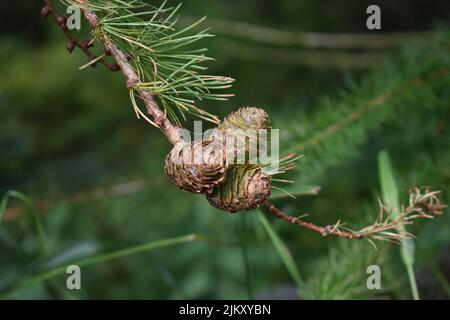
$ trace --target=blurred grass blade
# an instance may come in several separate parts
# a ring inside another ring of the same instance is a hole
[[[25,204],[31,214],[37,233],[39,241],[40,255],[40,263],[42,268],[45,263],[46,256],[45,239],[45,233],[43,225],[39,215],[33,203],[30,198],[19,192],[13,190],[7,192],[0,203],[0,227],[3,221],[3,217],[10,199],[13,198],[18,200]]]
[[[446,276],[436,265],[432,264],[429,266],[432,272],[436,279],[441,285],[443,289],[447,295],[447,298],[450,299],[450,284]]]
[[[242,257],[245,270],[245,276],[247,295],[249,300],[254,300],[254,292],[252,284],[251,268],[247,242],[246,237],[247,231],[248,233],[247,225],[246,221],[247,215],[241,213],[240,220],[236,224],[236,232],[239,240],[239,244],[241,248]]]
[[[382,151],[379,155],[379,174],[382,192],[383,200],[385,204],[394,210],[394,214],[398,215],[400,207],[399,193],[398,188],[394,175],[392,166],[390,160],[389,155],[386,151]]]
[[[64,250],[57,253],[53,255],[47,257],[45,266],[47,270],[48,269],[54,268],[65,264],[71,261],[78,259],[80,260],[94,255],[98,253],[99,249],[99,245],[96,241],[90,240],[92,241],[87,241],[81,242],[64,249]]]
[[[267,233],[284,264],[290,275],[296,284],[299,291],[303,283],[302,282],[301,277],[298,269],[292,256],[292,255],[287,247],[270,224],[266,217],[262,212],[259,211],[256,213],[261,224]]]
[[[162,248],[187,243],[197,241],[207,241],[207,239],[198,235],[192,234],[189,235],[150,242],[145,244],[117,251],[89,258],[47,271],[29,279],[20,284],[14,289],[7,293],[7,295],[21,289],[34,286],[58,276],[66,273],[67,267],[70,265],[78,265],[80,268],[98,264],[144,252]]]
[[[286,191],[274,189],[271,198],[271,200],[279,200],[288,199],[293,197],[310,196],[315,196],[319,194],[321,190],[321,187],[317,186],[315,186],[296,185],[292,187],[283,189]]]
[[[387,151],[380,152],[378,157],[379,171],[379,175],[384,203],[392,212],[393,218],[397,218],[401,210],[400,203],[398,187],[395,179],[393,167],[391,163],[389,155]],[[411,287],[413,298],[416,300],[420,300],[416,279],[414,273],[414,242],[410,239],[404,241],[401,250],[401,255],[404,266],[405,265],[408,275],[409,282]],[[400,233],[405,234],[406,232],[405,228],[403,225],[399,230]]]

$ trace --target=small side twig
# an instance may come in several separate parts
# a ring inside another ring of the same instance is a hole
[[[146,107],[148,113],[154,120],[150,122],[163,131],[169,141],[174,145],[183,141],[179,128],[173,125],[167,117],[165,113],[161,110],[156,101],[154,93],[147,90],[139,90],[135,89],[141,82],[138,74],[129,61],[129,55],[121,51],[116,44],[103,35],[98,38],[104,45],[106,53],[116,60],[113,70],[121,70],[126,78],[127,86],[130,91],[137,90]],[[66,25],[66,19],[55,12],[50,0],[44,0],[45,5],[42,12],[43,17],[52,15],[57,23],[62,29],[69,39],[70,47],[73,51],[73,46],[78,46],[93,60],[98,59],[98,62],[105,64],[108,68],[108,64],[101,58],[96,57],[89,49],[91,42],[86,43],[75,41]],[[101,27],[99,18],[96,13],[88,9],[89,0],[77,0],[80,4],[83,13],[91,27],[95,30]]]
[[[85,40],[81,41],[75,38],[72,33],[66,25],[67,17],[58,13],[54,8],[50,0],[44,0],[44,6],[41,12],[42,17],[47,17],[51,15],[58,26],[59,26],[66,36],[68,40],[66,47],[70,54],[78,47],[87,56],[90,61],[95,61],[95,63],[90,64],[93,68],[98,63],[102,64],[111,71],[115,72],[120,70],[118,63],[110,63],[106,61],[103,57],[99,57],[90,50],[93,45],[91,41]]]
[[[441,203],[440,199],[441,191],[432,192],[428,189],[424,190],[417,188],[410,191],[410,199],[407,207],[402,206],[400,214],[394,218],[390,209],[380,202],[380,213],[375,223],[359,231],[353,231],[344,227],[340,221],[336,224],[323,227],[286,214],[267,201],[265,205],[270,212],[281,219],[302,228],[310,230],[318,233],[325,237],[332,236],[354,240],[370,239],[400,243],[405,239],[415,237],[409,233],[402,234],[398,231],[400,227],[413,224],[416,219],[425,218],[431,219],[437,216],[442,215],[444,210],[447,206]]]
[[[363,235],[351,232],[348,232],[339,230],[339,225],[319,226],[315,224],[305,221],[298,217],[290,216],[286,214],[280,210],[273,204],[268,201],[264,205],[269,211],[277,217],[292,224],[296,225],[301,228],[307,229],[319,233],[324,237],[332,235],[343,238],[352,239],[363,239],[364,237]]]

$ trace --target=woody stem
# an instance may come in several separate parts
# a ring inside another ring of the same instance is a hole
[[[160,109],[156,100],[156,94],[147,90],[136,90],[146,106],[147,112],[153,119],[153,123],[164,133],[169,141],[174,145],[182,142],[182,136],[179,128],[173,125],[167,117],[165,113]],[[104,36],[100,36],[99,39],[103,43],[106,50],[115,60],[118,66],[126,78],[127,87],[132,91],[141,81],[135,69],[130,63],[127,55],[111,40]],[[82,11],[89,24],[94,30],[101,27],[101,20],[92,10],[88,9],[89,1],[87,0],[78,0]],[[63,26],[66,22],[59,23],[56,17],[52,6],[50,0],[44,0],[44,9],[51,10],[47,13],[54,15],[55,19],[69,37],[67,27]],[[89,50],[89,54],[80,46],[89,57],[93,57]],[[101,59],[99,61],[103,63]]]
[[[264,205],[268,210],[278,218],[295,225],[301,228],[310,230],[320,234],[324,237],[333,235],[332,236],[354,240],[359,240],[367,238],[369,236],[366,234],[360,234],[352,232],[338,230],[335,225],[331,225],[324,227],[316,225],[312,223],[307,222],[299,218],[294,217],[286,214],[277,208],[271,202],[265,201]]]

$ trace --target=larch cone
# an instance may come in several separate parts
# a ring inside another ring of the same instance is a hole
[[[207,198],[210,204],[216,208],[221,210],[233,213],[253,210],[264,204],[264,202],[268,200],[271,194],[272,177],[266,174],[258,167],[241,167],[237,166],[228,170],[227,177],[223,184],[215,188],[212,194],[207,195]]]
[[[214,188],[220,184],[225,180],[227,171],[225,158],[224,154],[223,145],[212,141],[197,141],[190,143],[181,143],[175,146],[169,154],[166,160],[165,171],[171,181],[181,189],[193,193],[200,194],[204,193],[208,194],[213,192]]]

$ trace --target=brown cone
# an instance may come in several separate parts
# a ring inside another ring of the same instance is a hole
[[[255,107],[243,107],[238,110],[234,112],[227,116],[219,127],[220,130],[225,131],[228,129],[243,129],[241,130],[254,129],[256,130],[261,129],[268,129],[271,127],[270,122],[270,118],[266,111],[262,109]]]
[[[171,181],[177,185],[181,189],[193,193],[199,194],[204,193],[208,194],[213,192],[214,188],[225,180],[226,174],[226,170],[225,159],[222,145],[211,141],[199,141],[190,143],[182,143],[175,146],[166,159],[165,171]]]
[[[262,109],[254,107],[243,107],[227,116],[219,127],[220,130],[229,143],[227,145],[227,156],[229,163],[242,164],[244,155],[246,164],[251,160],[255,160],[258,156],[259,149],[267,139],[268,134],[262,135],[260,130],[272,128],[271,127],[269,115]],[[237,161],[240,155],[240,162]],[[238,155],[238,152],[242,152]]]

